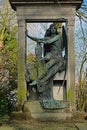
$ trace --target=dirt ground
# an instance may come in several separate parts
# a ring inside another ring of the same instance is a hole
[[[57,122],[47,122],[33,121],[19,121],[21,122],[13,121],[15,122],[10,122],[2,124],[2,126],[0,126],[0,130],[87,130],[87,121],[82,122],[78,123],[70,122],[72,123],[67,123],[59,122],[61,123]]]

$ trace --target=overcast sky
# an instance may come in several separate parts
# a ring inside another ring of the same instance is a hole
[[[6,0],[0,0],[0,4],[3,4],[5,1]]]

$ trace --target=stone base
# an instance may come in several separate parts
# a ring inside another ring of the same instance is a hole
[[[62,121],[60,120],[65,121],[68,119],[70,119],[68,120],[72,119],[73,115],[69,110],[68,107],[63,109],[54,109],[56,110],[50,109],[52,110],[48,109],[43,109],[40,104],[39,101],[28,101],[24,104],[23,111],[24,113],[27,112],[31,113],[31,117],[34,119],[37,119],[43,121]]]

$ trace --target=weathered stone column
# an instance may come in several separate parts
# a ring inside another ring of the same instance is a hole
[[[18,22],[18,101],[19,105],[23,105],[24,101],[26,101],[26,88],[25,73],[25,51],[26,53],[25,48],[26,44],[25,39],[25,34],[26,24],[25,20],[23,20],[19,19]]]
[[[68,76],[68,80],[67,78],[68,82],[67,83],[69,84],[67,84],[69,88],[68,87],[67,97],[70,102],[70,104],[75,105],[75,55],[74,48],[75,50],[74,45],[74,29],[75,17],[71,18],[68,20],[68,74],[67,72]]]

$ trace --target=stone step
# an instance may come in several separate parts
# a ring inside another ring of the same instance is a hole
[[[67,106],[67,108],[61,109],[43,109],[40,104],[39,101],[27,101],[24,105],[23,111],[24,113],[28,112],[32,114],[31,115],[32,118],[44,121],[52,120],[53,121],[57,121],[71,119],[73,116],[73,114],[69,111],[68,106],[69,105],[68,102],[66,102]]]

